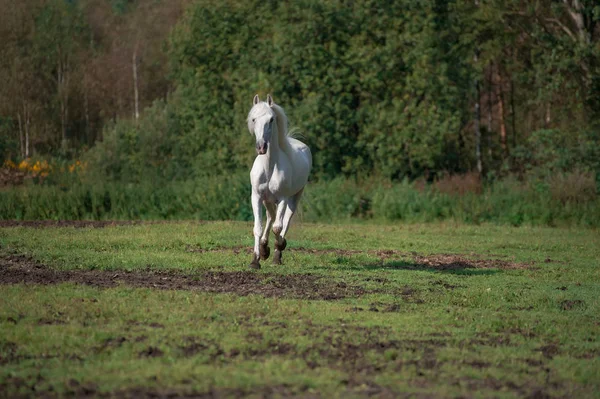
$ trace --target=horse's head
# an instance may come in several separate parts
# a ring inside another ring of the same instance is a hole
[[[275,124],[276,115],[272,108],[273,104],[273,100],[270,94],[267,97],[267,102],[260,102],[258,94],[254,96],[253,102],[253,106],[248,115],[247,123],[249,131],[255,135],[256,141],[256,150],[259,155],[266,154],[271,137],[276,133],[276,122]]]

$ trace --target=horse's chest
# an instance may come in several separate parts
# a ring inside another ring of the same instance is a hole
[[[259,189],[259,192],[263,201],[277,203],[282,195],[281,190],[281,184],[276,181],[271,180],[262,184]]]
[[[269,168],[267,165],[255,164],[251,176],[253,176],[253,185],[263,201],[274,203],[278,202],[284,197],[289,196],[288,189],[290,178],[288,168],[282,167],[282,165],[276,164]]]

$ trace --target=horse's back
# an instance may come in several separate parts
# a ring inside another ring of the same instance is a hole
[[[301,141],[294,138],[288,137],[288,141],[293,151],[292,157],[294,158],[294,163],[295,165],[298,161],[305,165],[307,169],[307,173],[309,173],[312,166],[312,155],[309,147]]]
[[[294,176],[294,180],[304,186],[308,180],[308,176],[312,167],[312,155],[308,146],[302,142],[294,138],[288,137],[287,139],[291,149],[292,149],[288,155],[292,165]]]

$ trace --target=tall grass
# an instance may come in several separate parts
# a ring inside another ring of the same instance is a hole
[[[387,222],[426,222],[453,220],[464,223],[490,223],[514,225],[570,225],[600,227],[600,199],[586,189],[585,196],[573,197],[552,195],[558,188],[543,185],[535,186],[509,179],[484,186],[481,190],[439,190],[440,184],[425,185],[406,182],[392,183],[382,180],[363,183],[341,178],[309,184],[301,204],[302,221],[317,222],[335,222],[360,219]],[[234,220],[251,220],[250,185],[247,172],[226,177],[205,178],[186,182],[171,182],[162,184],[102,183],[92,184],[78,183],[66,188],[32,185],[0,191],[0,219],[87,219],[91,220],[116,219],[167,220],[171,219]]]

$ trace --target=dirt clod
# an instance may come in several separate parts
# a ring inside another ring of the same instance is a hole
[[[156,347],[150,346],[144,350],[139,353],[139,357],[159,357],[163,356],[164,352],[160,349]]]
[[[585,302],[581,300],[565,300],[560,303],[560,308],[563,310],[572,310],[582,308],[585,306]]]
[[[559,354],[560,351],[559,347],[555,344],[550,343],[552,344],[545,345],[537,349],[542,352],[543,356],[549,359],[551,359],[558,354]]]

